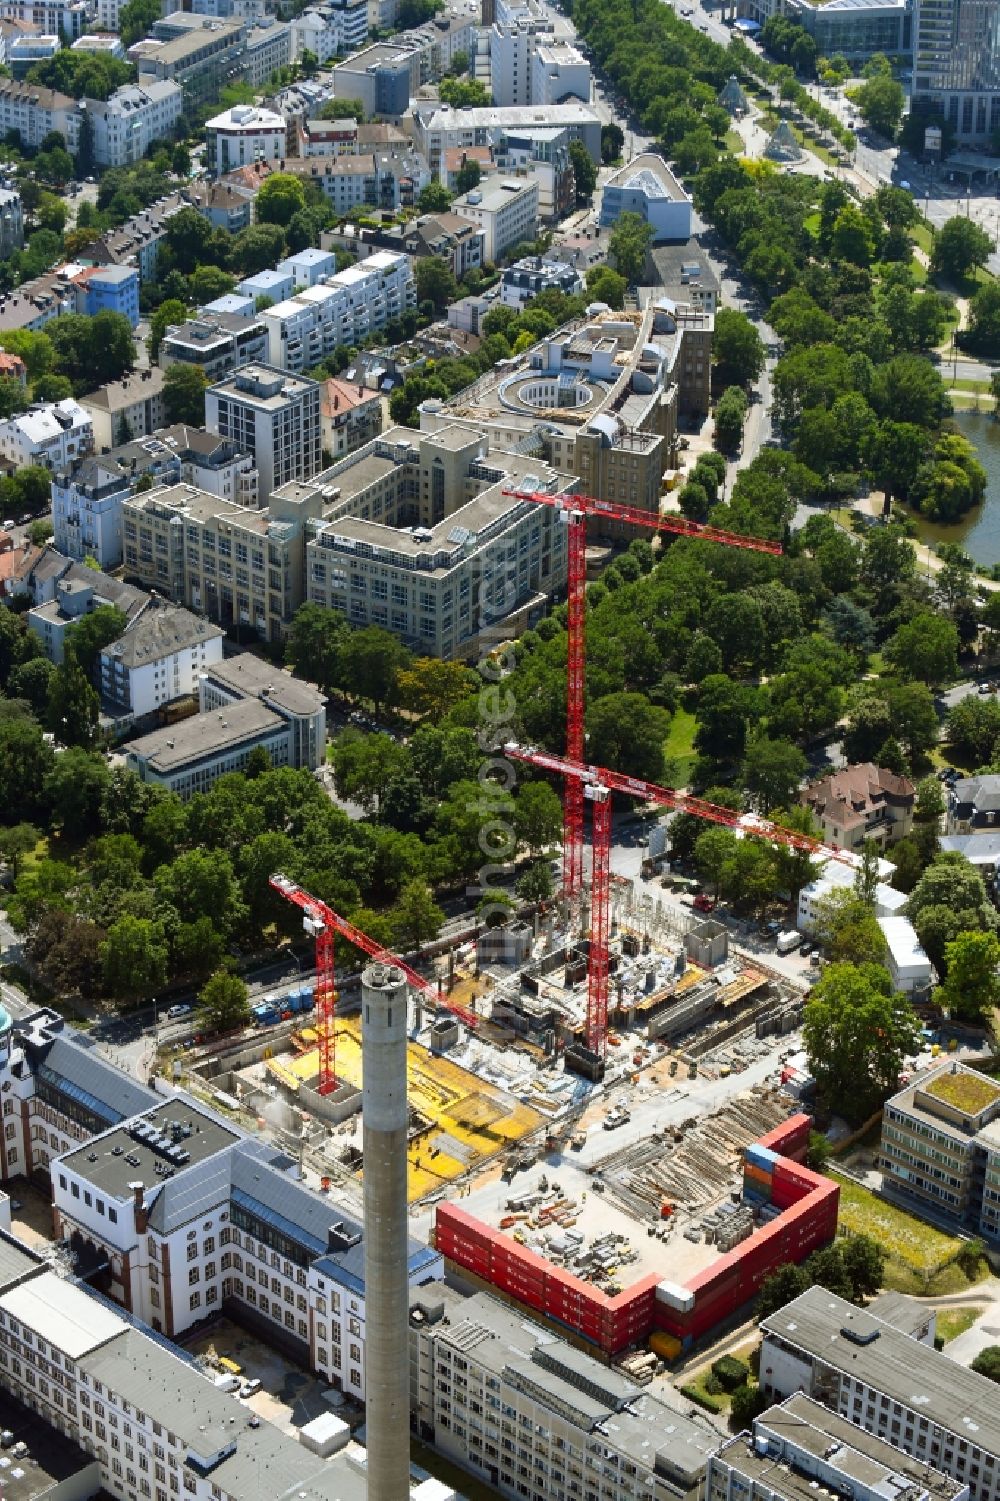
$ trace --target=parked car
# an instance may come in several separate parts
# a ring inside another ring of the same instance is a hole
[[[167,1010],[166,1015],[168,1019],[178,1019],[190,1014],[192,1010],[192,1005],[184,1003],[180,1003],[172,1006]]]
[[[252,1378],[244,1381],[240,1389],[239,1395],[244,1398],[250,1397],[260,1390],[262,1384],[259,1378]]]

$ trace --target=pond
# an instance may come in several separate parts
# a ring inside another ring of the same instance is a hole
[[[985,502],[953,525],[942,525],[916,518],[921,539],[932,544],[950,542],[959,544],[976,563],[987,566],[1000,562],[1000,423],[991,414],[956,411],[953,419],[958,430],[976,446],[979,459],[988,474]]]

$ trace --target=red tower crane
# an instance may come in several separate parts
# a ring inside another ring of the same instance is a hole
[[[509,745],[504,748],[508,756],[562,776],[567,784],[576,783],[582,798],[592,800],[592,851],[591,924],[585,1040],[588,1052],[593,1055],[596,1074],[602,1072],[606,1055],[609,957],[608,949],[611,829],[611,794],[617,792],[641,798],[676,811],[690,813],[704,819],[804,853],[814,853],[853,864],[853,857],[847,852],[753,814],[742,813],[638,778],[531,748]]]
[[[645,527],[651,530],[691,537],[778,556],[783,551],[780,544],[692,522],[677,514],[664,515],[621,503],[606,501],[575,493],[556,495],[538,491],[504,490],[506,496],[555,508],[568,528],[567,595],[567,760],[581,765],[584,760],[584,729],[586,630],[585,607],[587,518],[596,517]],[[583,885],[584,803],[582,783],[576,778],[567,778],[564,787],[563,890],[565,898],[576,898]]]
[[[334,935],[338,934],[370,957],[401,969],[411,987],[425,997],[435,1007],[440,1006],[456,1015],[470,1028],[476,1028],[480,1019],[475,1012],[440,995],[437,988],[396,955],[384,948],[326,904],[306,891],[289,877],[275,872],[268,882],[275,891],[302,910],[304,928],[316,937],[316,969],[315,1000],[320,1059],[319,1094],[328,1094],[336,1086],[334,1021],[336,1001],[336,989],[334,965]]]

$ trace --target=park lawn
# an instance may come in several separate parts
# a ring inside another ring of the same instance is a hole
[[[971,1280],[979,1280],[986,1273],[981,1268],[979,1277],[969,1280],[954,1261],[963,1244],[959,1238],[944,1234],[911,1215],[879,1198],[867,1189],[834,1171],[827,1174],[840,1185],[838,1228],[841,1233],[868,1234],[888,1252],[885,1275],[885,1288],[903,1292],[944,1295],[965,1289]]]
[[[697,756],[693,743],[697,725],[697,721],[694,715],[679,707],[674,713],[667,738],[664,743],[664,756],[668,763],[672,763],[669,773],[674,779],[677,786],[687,786]]]
[[[930,226],[924,223],[919,223],[911,229],[911,236],[915,244],[927,254],[930,255],[933,247],[933,234]]]
[[[936,1335],[946,1344],[970,1328],[975,1321],[984,1311],[986,1305],[970,1305],[963,1307],[938,1310],[936,1321]]]
[[[724,143],[727,150],[737,157],[746,155],[746,144],[741,134],[733,128],[726,132]]]

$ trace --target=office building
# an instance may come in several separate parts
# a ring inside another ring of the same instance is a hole
[[[137,721],[144,718],[177,699],[197,692],[200,673],[221,660],[224,633],[220,627],[155,595],[119,638],[101,650],[99,660],[101,696],[116,716],[126,715]]]
[[[983,141],[1000,125],[1000,53],[997,46],[997,29],[1000,13],[993,0],[981,5],[969,0],[914,0],[913,79],[913,107],[916,111],[925,104],[940,108],[960,142]]]
[[[175,12],[153,24],[152,35],[136,43],[129,49],[128,58],[137,66],[139,86],[144,88],[149,81],[172,80],[182,87],[186,106],[214,102],[226,81],[242,75],[245,69],[244,48],[247,28],[244,22],[235,18],[224,20]]]
[[[710,1453],[719,1445],[719,1434],[664,1403],[620,1373],[549,1332],[516,1309],[481,1291],[467,1298],[441,1282],[410,1300],[410,1404],[414,1435],[511,1501],[564,1501],[593,1494],[609,1501],[669,1501],[698,1494]]]
[[[165,424],[164,371],[155,366],[148,369],[138,370],[122,380],[100,388],[90,395],[82,398],[80,404],[92,421],[94,446],[98,451],[106,452],[114,447],[148,435]]]
[[[831,895],[854,886],[860,855],[850,859],[821,858],[817,876],[800,892],[797,910],[796,926],[802,933],[813,933]],[[889,884],[894,868],[889,860],[880,857],[878,864],[878,880],[875,890],[874,915],[879,919],[901,916],[908,897]]]
[[[323,4],[310,6],[292,21],[292,48],[294,60],[299,60],[305,51],[313,52],[321,67],[332,59],[345,56],[362,47],[367,40],[369,32],[368,0],[339,0],[339,4],[325,0]]]
[[[594,109],[580,101],[571,101],[538,107],[525,106],[459,109],[438,105],[417,105],[412,111],[414,137],[435,176],[440,176],[445,151],[491,144],[525,132],[532,133],[539,129],[566,130],[568,141],[580,139],[596,164],[601,161],[601,119]]]
[[[286,144],[286,125],[283,116],[263,107],[248,105],[237,105],[209,119],[206,125],[206,168],[219,176],[237,167],[260,161],[270,161],[284,156]]]
[[[291,61],[292,37],[291,25],[287,22],[268,16],[248,26],[240,58],[243,78],[251,89],[261,90],[268,86],[276,74],[288,67]]]
[[[125,745],[126,763],[142,780],[186,799],[205,791],[223,774],[244,770],[254,749],[266,750],[273,767],[315,770],[323,764],[326,750],[325,701],[315,688],[247,654],[222,662],[220,651],[215,662],[203,664],[195,675],[200,712]]]
[[[570,98],[576,98],[586,103],[590,103],[592,86],[590,65],[576,47],[567,42],[536,38],[531,64],[530,104],[544,106],[561,103]]]
[[[165,79],[145,81],[142,85],[131,84],[120,87],[105,101],[85,100],[83,106],[92,125],[94,160],[101,167],[122,167],[141,161],[154,142],[170,142],[183,108],[183,91],[176,81]]]
[[[971,1501],[994,1501],[1000,1488],[1000,1419],[994,1383],[875,1316],[816,1285],[761,1322],[760,1384],[766,1394],[782,1399],[800,1390],[856,1426],[887,1441],[900,1452],[968,1487]]]
[[[883,1114],[880,1163],[887,1188],[914,1208],[915,1212],[995,1241],[1000,1237],[1000,1088],[994,1080],[964,1065],[948,1061],[917,1078],[887,1102]]]
[[[859,763],[844,768],[808,785],[798,799],[811,810],[819,825],[822,839],[836,848],[858,853],[872,839],[881,848],[906,836],[912,827],[915,790],[912,782],[872,763]]]
[[[584,280],[578,271],[562,262],[535,256],[523,258],[504,270],[501,279],[501,301],[506,305],[520,310],[533,298],[546,289],[573,295],[584,290]]]
[[[209,382],[216,381],[244,366],[265,360],[267,352],[267,330],[260,317],[205,310],[196,317],[181,324],[168,326],[158,351],[159,364],[164,370],[172,363],[186,363],[200,366]]]
[[[421,654],[462,659],[474,657],[482,629],[501,625],[513,635],[536,621],[566,585],[566,536],[551,510],[503,495],[507,488],[559,490],[555,475],[543,462],[504,453],[488,454],[488,440],[459,426],[447,425],[430,436],[394,427],[364,449],[316,477],[315,488],[289,486],[288,500],[300,493],[318,509],[326,499],[325,526],[314,527],[306,545],[308,599],[341,612],[352,625],[376,624],[386,627]]]
[[[907,56],[913,52],[914,0],[826,0],[825,4],[811,0],[744,0],[740,13],[762,25],[774,14],[786,14],[815,39],[820,55],[831,56],[839,53],[854,61],[862,61],[879,52],[891,57]]]
[[[652,153],[646,153],[635,158],[617,171],[606,184],[602,193],[600,223],[602,228],[612,228],[623,212],[637,213],[653,230],[652,243],[663,241],[689,241],[692,233],[692,203],[688,194],[662,158]]]
[[[50,62],[62,48],[59,36],[30,33],[14,37],[6,42],[6,63],[12,77],[17,80],[24,79],[29,70],[36,65]]]
[[[123,504],[124,561],[127,571],[169,598],[223,625],[251,626],[264,641],[283,641],[296,609],[304,597],[304,521],[322,513],[319,499],[313,512],[302,506],[272,506],[270,510],[254,510],[183,483],[129,496]]]
[[[273,491],[291,480],[307,480],[322,468],[322,437],[319,383],[264,364],[248,365],[206,391],[206,427],[210,431],[233,441],[240,450],[253,456],[259,476],[260,496],[265,503]]]
[[[526,178],[492,178],[480,187],[456,198],[453,203],[454,212],[478,225],[483,230],[485,259],[493,263],[520,244],[533,242],[537,236],[539,224],[539,191],[537,182]]]
[[[528,105],[534,102],[532,95],[534,53],[539,36],[551,40],[552,22],[541,8],[532,7],[512,20],[494,23],[489,32],[490,88],[496,106],[505,108]]]
[[[281,169],[321,188],[339,216],[364,205],[393,214],[401,208],[412,208],[421,191],[431,180],[429,169],[422,156],[408,147],[355,154],[347,154],[332,158],[286,159]]]
[[[0,423],[0,455],[18,468],[39,464],[52,470],[63,469],[77,459],[86,457],[95,447],[91,413],[71,397],[55,403],[39,404]]]
[[[261,318],[267,330],[269,363],[284,370],[299,371],[314,367],[340,347],[356,346],[416,305],[416,289],[410,259],[404,254],[382,251],[332,276],[324,283],[311,286],[262,313]]]
[[[367,117],[378,116],[396,121],[405,114],[413,97],[418,93],[421,81],[420,50],[404,38],[369,45],[353,56],[334,66],[332,73],[334,96],[338,98],[356,98],[361,101]]]
[[[752,1434],[743,1433],[726,1441],[708,1460],[704,1501],[812,1501],[825,1493],[858,1501],[968,1501],[968,1486],[944,1474],[941,1470],[902,1454],[898,1447],[867,1432],[803,1394],[795,1394],[755,1419]]]

